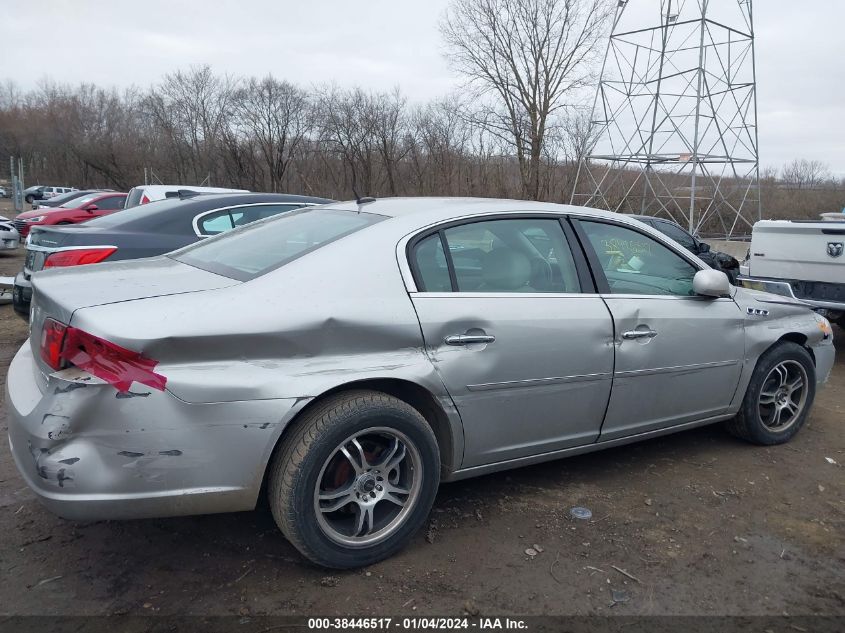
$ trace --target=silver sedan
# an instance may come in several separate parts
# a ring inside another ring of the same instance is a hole
[[[52,511],[74,519],[154,517],[253,509],[264,490],[281,531],[306,556],[321,565],[340,568],[366,565],[399,551],[425,520],[439,483],[610,447],[721,421],[732,434],[758,444],[773,445],[790,440],[806,421],[818,385],[826,380],[835,358],[830,323],[794,300],[738,288],[665,236],[633,219],[581,207],[483,199],[387,199],[333,204],[290,212],[158,258],[52,270],[35,275],[31,336],[14,358],[7,380],[10,446],[22,477]]]

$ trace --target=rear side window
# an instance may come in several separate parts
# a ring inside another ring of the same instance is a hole
[[[473,222],[448,228],[424,239],[417,244],[412,255],[420,289],[425,292],[441,292],[445,291],[495,293],[579,293],[581,289],[574,260],[564,232],[557,219],[541,219],[521,218]],[[448,258],[444,254],[442,244],[445,240]],[[450,265],[454,276],[454,288],[450,276]]]
[[[173,259],[192,266],[231,278],[246,281],[260,276],[312,251],[385,219],[379,215],[327,209],[302,208],[264,221],[254,223],[199,243],[170,255]]]
[[[196,231],[199,236],[212,236],[246,224],[296,209],[303,205],[289,204],[269,205],[253,205],[226,209],[205,215],[201,214],[195,220]]]
[[[417,272],[421,282],[420,286],[423,291],[430,292],[451,292],[452,288],[448,266],[442,244],[441,236],[439,232],[427,237],[417,244],[414,254]]]

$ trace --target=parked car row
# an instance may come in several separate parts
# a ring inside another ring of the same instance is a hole
[[[0,215],[0,250],[13,250],[18,248],[20,244],[20,236],[12,221]]]
[[[39,220],[32,228],[23,269],[16,277],[13,293],[13,305],[16,312],[29,319],[32,275],[42,269],[138,258],[164,254],[200,240],[260,219],[306,206],[328,203],[328,199],[281,194],[239,193],[217,194],[172,197],[118,212],[104,211],[105,217],[88,221],[72,230],[48,226],[62,224],[82,214],[97,214],[99,210],[74,209],[63,212],[57,210],[49,215],[61,215],[61,222]],[[93,201],[94,206],[103,198],[125,198],[127,194],[109,194]]]
[[[76,189],[72,187],[62,187],[37,185],[24,189],[23,196],[26,203],[31,204],[36,201],[41,200],[48,199],[71,192],[76,191]]]
[[[44,504],[60,516],[84,520],[166,516],[252,510],[265,494],[279,529],[303,555],[323,566],[345,568],[371,564],[401,550],[425,521],[440,483],[611,447],[720,421],[736,436],[764,446],[786,442],[800,430],[835,360],[830,323],[798,301],[739,287],[649,222],[584,207],[486,199],[391,199],[330,203],[323,199],[248,193],[197,195],[177,191],[175,196],[69,227],[33,226],[24,277],[32,292],[30,337],[11,362],[6,387],[10,448],[21,475]]]

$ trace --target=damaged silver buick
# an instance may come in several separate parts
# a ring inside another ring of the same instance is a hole
[[[483,199],[369,199],[293,211],[157,258],[60,269],[35,275],[30,337],[12,361],[7,381],[10,444],[19,472],[49,510],[72,519],[153,517],[249,510],[265,493],[281,531],[307,557],[323,566],[346,568],[370,564],[400,550],[427,518],[439,483],[619,445],[719,421],[739,437],[764,446],[786,442],[805,424],[817,387],[827,379],[835,357],[829,322],[794,300],[731,286],[726,278],[657,231],[624,216],[573,206]]]

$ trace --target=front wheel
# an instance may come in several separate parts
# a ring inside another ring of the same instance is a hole
[[[815,366],[809,352],[802,346],[792,342],[782,342],[766,351],[759,359],[752,376],[740,410],[735,418],[727,422],[727,428],[733,435],[754,443],[764,445],[773,445],[787,442],[798,432],[805,422],[815,397]]]
[[[368,565],[391,556],[405,546],[424,522],[432,506],[439,482],[439,451],[433,432],[420,413],[403,401],[379,392],[355,391],[330,397],[307,413],[276,453],[270,471],[268,493],[271,509],[277,524],[287,538],[302,554],[319,565],[335,568],[350,568]]]
[[[27,195],[25,198],[25,202],[28,204],[32,204],[34,200],[34,197],[31,195]]]

